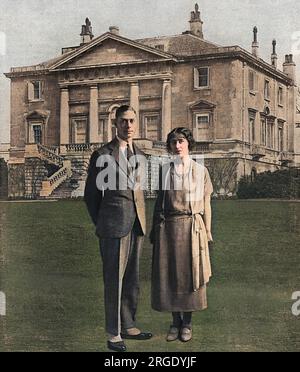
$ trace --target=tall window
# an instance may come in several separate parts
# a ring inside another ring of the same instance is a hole
[[[274,123],[269,121],[267,121],[267,147],[270,148],[274,148]]]
[[[41,125],[33,125],[33,131],[34,139],[34,143],[39,144],[41,144],[42,140],[42,132]]]
[[[284,123],[281,121],[279,121],[278,124],[278,149],[280,152],[284,151]]]
[[[144,126],[146,134],[146,138],[151,140],[154,141],[158,141],[160,137],[159,135],[160,131],[159,130],[160,118],[159,114],[148,114],[144,116]]]
[[[250,144],[254,144],[255,142],[255,119],[254,117],[250,117],[249,120],[249,140]]]
[[[73,119],[72,122],[72,143],[77,144],[85,144],[87,141],[87,120],[86,118],[78,119]]]
[[[270,82],[267,80],[265,80],[264,91],[264,98],[269,100],[270,98]]]
[[[262,146],[266,146],[266,121],[267,120],[263,119],[261,121],[261,144]]]
[[[204,88],[209,87],[210,83],[210,72],[208,67],[203,67],[199,68],[195,68],[194,71],[194,87],[197,88]]]
[[[99,119],[98,132],[99,140],[100,142],[104,142],[104,138],[105,128],[106,120],[105,118],[101,118]]]
[[[253,70],[249,70],[249,90],[253,92],[256,90],[256,75],[254,71]]]
[[[41,81],[37,81],[33,83],[34,91],[34,100],[38,100],[41,99],[42,95],[41,88]]]
[[[278,105],[283,105],[283,89],[284,88],[280,87],[278,89]]]
[[[42,99],[42,83],[43,82],[39,81],[28,82],[28,99],[29,101],[40,100]]]
[[[208,114],[196,114],[196,120],[197,136],[196,140],[200,142],[209,140],[210,134],[210,127],[209,129],[210,123],[210,115]]]

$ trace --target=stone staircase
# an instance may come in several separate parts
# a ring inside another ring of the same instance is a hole
[[[39,154],[39,158],[55,166],[60,168],[46,180],[42,181],[42,187],[40,193],[40,198],[46,198],[50,197],[57,188],[64,182],[68,179],[70,179],[72,175],[71,162],[70,160],[65,160],[64,158],[57,154],[56,150],[47,147],[39,144],[38,143],[37,148]]]
[[[87,177],[88,163],[84,160],[76,158],[78,159],[71,159],[72,177],[61,183],[61,185],[55,190],[54,190],[49,199],[67,199],[83,197],[86,178]]]

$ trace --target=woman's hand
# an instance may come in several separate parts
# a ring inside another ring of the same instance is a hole
[[[211,232],[209,231],[207,231],[207,234],[208,242],[213,242],[213,238]]]

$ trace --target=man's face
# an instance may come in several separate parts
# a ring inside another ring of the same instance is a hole
[[[131,140],[133,139],[136,131],[136,125],[137,127],[136,120],[136,116],[134,112],[132,111],[126,111],[118,118],[116,123],[118,136],[122,139],[126,141]]]

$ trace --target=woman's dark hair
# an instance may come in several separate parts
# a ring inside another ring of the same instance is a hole
[[[179,135],[183,135],[188,142],[189,144],[189,150],[192,151],[195,145],[195,141],[192,133],[191,130],[185,127],[178,127],[180,128],[176,128],[169,133],[167,139],[167,148],[170,153],[171,151],[171,142],[175,137],[176,139]]]

